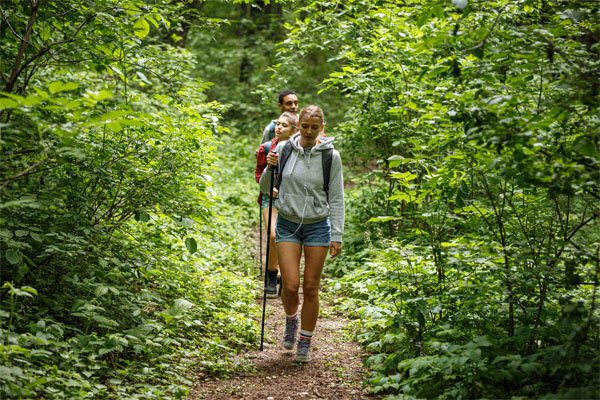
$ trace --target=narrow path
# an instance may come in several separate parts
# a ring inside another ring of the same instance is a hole
[[[305,365],[300,365],[294,362],[295,353],[282,347],[279,341],[283,334],[285,316],[279,299],[268,300],[268,314],[265,329],[267,338],[264,351],[257,350],[242,355],[241,362],[252,364],[254,371],[249,373],[237,375],[227,379],[198,381],[188,399],[209,399],[213,400],[238,399],[284,400],[291,399],[364,399],[369,397],[362,387],[365,372],[362,367],[360,346],[344,337],[343,329],[347,322],[341,316],[333,315],[320,318],[315,335],[311,362]],[[326,315],[328,305],[323,308]]]
[[[308,364],[302,365],[295,362],[295,351],[285,350],[280,342],[283,336],[285,315],[279,298],[268,300],[265,330],[265,340],[264,351],[255,350],[241,355],[239,362],[244,365],[250,365],[249,372],[239,374],[227,379],[219,379],[212,377],[199,377],[188,399],[193,400],[207,399],[214,400],[237,399],[252,400],[327,399],[338,400],[373,399],[378,397],[368,395],[362,384],[366,372],[362,365],[362,349],[345,335],[344,328],[349,321],[342,316],[332,313],[333,306],[327,301],[327,296],[322,296],[321,312],[313,340],[312,359]],[[256,300],[262,302],[262,297]]]

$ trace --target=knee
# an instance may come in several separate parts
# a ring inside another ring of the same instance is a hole
[[[284,291],[288,294],[294,295],[294,296],[298,295],[299,289],[299,284],[297,283],[286,282],[285,278],[283,281],[283,287]]]
[[[319,295],[319,285],[317,284],[305,283],[303,286],[303,294],[305,299],[313,301],[317,300]]]

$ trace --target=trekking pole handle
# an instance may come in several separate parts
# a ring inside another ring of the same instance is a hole
[[[278,160],[279,155],[274,151],[271,151],[267,156],[267,162],[268,168],[272,170],[277,166]],[[273,164],[272,164],[268,161],[274,157],[276,158],[276,162]]]

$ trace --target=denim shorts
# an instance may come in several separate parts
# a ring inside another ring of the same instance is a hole
[[[276,242],[290,242],[302,244],[305,246],[310,246],[329,247],[331,239],[331,226],[328,218],[318,222],[310,224],[300,224],[289,221],[278,215],[276,227]]]
[[[263,192],[261,199],[261,208],[268,208],[269,206],[269,198],[268,194],[264,193]],[[276,207],[275,206],[275,197],[273,200],[273,208],[278,208]]]

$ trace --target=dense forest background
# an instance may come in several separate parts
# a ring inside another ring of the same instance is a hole
[[[600,236],[599,1],[572,0],[258,1],[80,0],[0,0],[0,398],[181,398],[187,395],[194,372],[226,374],[237,369],[233,355],[258,345],[259,311],[254,299],[261,288],[251,230],[258,223],[253,176],[254,156],[263,126],[277,115],[276,95],[285,86],[298,91],[301,106],[316,102],[326,111],[327,131],[343,155],[347,190],[344,253],[325,270],[339,303],[339,310],[353,317],[352,334],[368,350],[369,389],[393,398],[600,398],[599,316]]]

